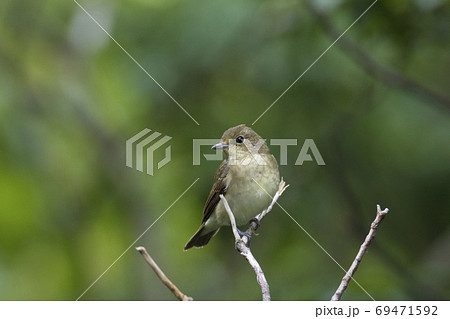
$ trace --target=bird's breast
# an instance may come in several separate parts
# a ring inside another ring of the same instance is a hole
[[[264,165],[260,165],[261,162],[256,160],[252,161],[246,165],[235,165],[230,166],[229,176],[230,180],[228,188],[225,196],[232,210],[238,225],[246,224],[252,218],[263,211],[269,204],[278,187],[279,179],[279,174],[277,164],[273,165],[272,158]]]

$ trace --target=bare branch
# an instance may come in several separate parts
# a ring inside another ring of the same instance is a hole
[[[377,205],[377,214],[375,220],[372,222],[370,230],[359,250],[352,264],[346,274],[343,278],[340,285],[331,299],[333,301],[338,301],[340,300],[350,281],[357,269],[361,261],[369,246],[376,234],[376,231],[380,223],[388,212],[390,210],[387,208],[383,210],[379,207],[381,206]]]
[[[257,214],[256,219],[258,219],[259,222],[270,212],[275,204],[279,198],[283,193],[289,185],[286,185],[285,181],[282,178],[281,180],[277,191],[272,199],[272,201],[270,204],[267,209],[266,209],[258,215]],[[267,190],[266,192],[269,196],[271,195],[267,193]],[[258,184],[258,186],[262,187]]]
[[[250,250],[248,237],[239,235],[234,215],[227,201],[223,195],[220,195],[228,214],[235,239],[235,247],[240,254],[245,257],[255,272],[258,284],[261,286],[263,301],[271,301],[269,286],[262,269],[258,262]],[[272,209],[277,200],[288,186],[282,179],[281,181],[278,190],[267,209],[266,209],[255,217],[259,222],[251,222],[249,227],[246,232],[251,235],[255,234],[256,229],[259,227],[259,223]]]
[[[269,286],[266,279],[262,269],[256,259],[251,252],[250,248],[247,246],[248,240],[246,236],[241,237],[238,232],[237,229],[235,218],[227,201],[223,195],[220,195],[220,197],[223,201],[227,212],[230,219],[231,225],[235,239],[235,246],[239,253],[246,258],[249,263],[254,270],[257,277],[257,281],[261,287],[263,301],[271,301]]]
[[[191,301],[194,299],[193,298],[182,293],[170,280],[163,272],[152,258],[144,247],[141,246],[136,248],[136,249],[144,258],[150,267],[151,267],[158,277],[175,296],[177,298],[181,301]]]

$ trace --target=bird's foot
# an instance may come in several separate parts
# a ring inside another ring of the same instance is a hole
[[[249,223],[251,225],[253,223],[255,223],[256,226],[254,228],[255,230],[259,228],[260,226],[260,220],[257,218],[255,217],[251,219]]]
[[[237,230],[238,234],[242,237],[241,238],[245,236],[245,238],[246,236],[248,240],[248,244],[249,246],[251,239],[251,235],[247,232],[245,232],[241,231],[238,227]]]

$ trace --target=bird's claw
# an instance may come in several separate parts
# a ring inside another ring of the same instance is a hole
[[[247,232],[241,231],[238,227],[237,230],[238,234],[242,237],[241,238],[244,236],[247,237],[248,241],[248,244],[250,244],[251,239],[251,235]]]
[[[255,223],[256,227],[255,226],[255,230],[259,228],[260,226],[260,220],[257,218],[255,217],[251,219],[249,223],[251,226],[252,222]]]

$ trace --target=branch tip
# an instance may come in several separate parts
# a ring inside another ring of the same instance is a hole
[[[386,208],[383,210],[382,211],[380,205],[377,204],[377,214],[384,215],[385,215],[390,211],[388,210],[390,209]]]
[[[376,217],[371,224],[369,232],[361,246],[351,266],[342,279],[341,283],[334,294],[331,299],[333,301],[339,301],[347,288],[350,281],[353,277],[362,259],[368,248],[375,236],[377,228],[390,209],[386,208],[382,211],[380,205],[377,205],[377,212]]]

